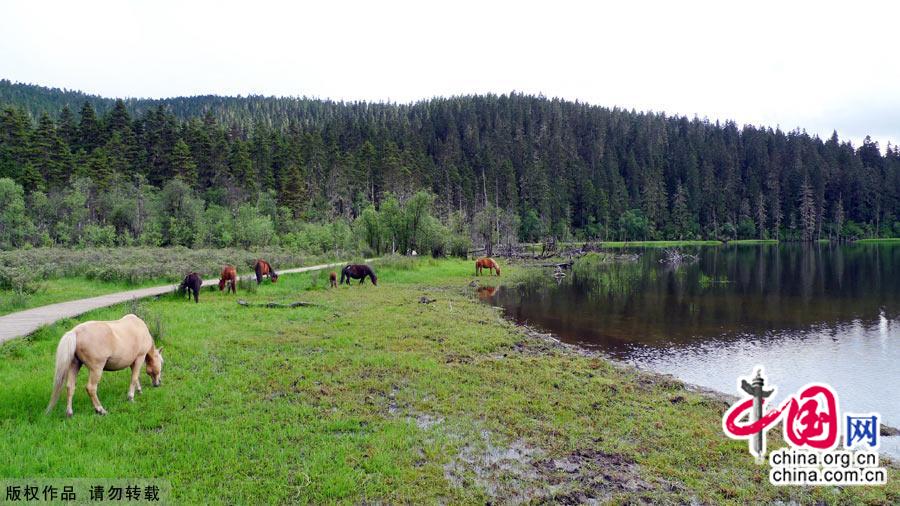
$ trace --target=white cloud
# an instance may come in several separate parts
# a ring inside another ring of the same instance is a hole
[[[425,2],[232,2],[160,0],[156,1],[51,2],[27,1],[0,3],[0,77],[115,96],[161,97],[207,93],[301,95],[346,99],[409,101],[441,95],[519,90],[604,105],[690,115],[793,129],[798,126],[827,137],[834,128],[857,143],[867,132],[884,142],[900,140],[899,101],[900,66],[896,65],[896,30],[900,3],[753,2],[499,2],[483,1]]]

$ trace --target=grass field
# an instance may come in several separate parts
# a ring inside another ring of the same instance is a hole
[[[473,295],[471,262],[422,259],[378,264],[379,284],[328,289],[325,273],[290,275],[237,296],[254,303],[309,301],[318,305],[293,309],[238,306],[235,297],[204,289],[199,304],[166,297],[146,301],[139,309],[152,328],[161,320],[166,361],[162,388],[152,388],[143,374],[144,393],[132,404],[125,400],[128,372],[105,372],[98,393],[110,415],[95,416],[85,393],[86,373],[81,371],[72,419],[65,419],[61,405],[50,417],[43,414],[50,391],[54,351],[60,335],[77,322],[71,319],[0,347],[0,477],[162,478],[169,481],[178,503],[459,503],[543,499],[579,502],[594,498],[619,502],[687,502],[744,504],[750,502],[898,503],[900,489],[893,469],[886,487],[805,488],[768,486],[767,467],[754,465],[744,442],[729,441],[720,431],[724,402],[690,393],[679,382],[640,373],[556,345],[510,324]],[[78,320],[119,318],[131,308],[126,305],[96,311]],[[768,448],[780,446],[772,430]]]

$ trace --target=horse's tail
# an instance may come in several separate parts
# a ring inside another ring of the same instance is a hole
[[[55,406],[57,402],[69,369],[75,357],[76,343],[76,332],[72,330],[63,335],[58,345],[56,356],[56,362],[53,391],[47,408],[45,413],[49,414]]]

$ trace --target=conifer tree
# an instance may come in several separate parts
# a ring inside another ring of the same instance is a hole
[[[178,139],[174,146],[171,157],[171,162],[174,172],[174,176],[179,179],[190,187],[196,187],[197,181],[197,165],[191,155],[190,148],[182,139]]]

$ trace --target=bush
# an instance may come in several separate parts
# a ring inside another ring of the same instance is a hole
[[[102,226],[93,224],[91,225],[87,225],[84,229],[81,243],[86,246],[97,247],[111,247],[116,245],[116,233],[115,228],[111,225]]]
[[[244,247],[263,246],[267,246],[273,242],[275,235],[274,225],[270,216],[260,214],[257,208],[248,204],[244,204],[238,209],[237,216],[234,222],[234,236],[236,244]]]
[[[451,237],[449,243],[450,254],[455,257],[465,259],[468,257],[468,253],[472,248],[471,240],[467,237],[458,234]]]

